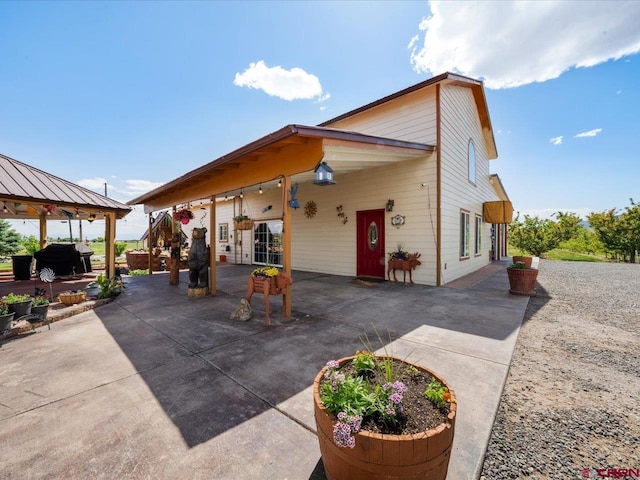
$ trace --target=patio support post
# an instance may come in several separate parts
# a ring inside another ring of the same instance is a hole
[[[105,270],[106,268],[105,276],[112,279],[115,275],[115,247],[116,225],[116,216],[115,212],[105,212]]]
[[[47,229],[46,214],[42,212],[39,216],[39,249],[45,249],[47,242]]]
[[[216,221],[216,211],[215,198],[213,195],[210,200],[210,213],[209,236],[210,241],[209,250],[209,266],[210,264],[209,273],[209,291],[210,295],[216,295]]]
[[[288,205],[288,193],[291,186],[291,180],[290,176],[284,176],[282,188],[283,216],[282,220],[283,222],[282,244],[283,252],[283,269],[284,273],[291,277],[291,218],[290,209]],[[287,318],[291,317],[291,286],[286,286],[283,296],[283,317]]]
[[[148,244],[148,274],[151,275],[152,273],[153,258],[152,245],[152,239],[153,233],[152,229],[153,221],[153,214],[151,211],[148,215],[148,234],[147,238]]]

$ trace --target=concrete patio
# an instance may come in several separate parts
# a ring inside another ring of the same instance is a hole
[[[376,331],[393,340],[385,349],[438,372],[454,387],[459,401],[454,447],[448,475],[449,480],[477,479],[528,299],[508,294],[507,263],[498,262],[467,278],[439,288],[389,282],[369,283],[346,277],[294,271],[292,319],[281,318],[281,297],[271,297],[273,326],[264,326],[264,305],[260,294],[253,297],[254,318],[245,324],[229,320],[229,315],[246,293],[247,278],[252,266],[217,265],[218,292],[215,297],[187,298],[187,272],[181,272],[180,286],[169,286],[167,273],[128,278],[126,291],[113,302],[52,324],[51,329],[5,341],[0,348],[0,437],[3,450],[0,479],[140,479],[325,479],[315,432],[311,387],[315,375],[328,360],[346,356],[363,347],[360,338],[376,339]]]

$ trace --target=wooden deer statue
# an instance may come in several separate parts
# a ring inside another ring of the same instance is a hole
[[[412,279],[412,272],[417,266],[422,264],[418,259],[420,258],[421,254],[417,252],[416,253],[408,255],[408,260],[397,259],[389,260],[388,263],[388,269],[387,273],[389,281],[390,279],[390,274],[393,270],[394,281],[398,281],[396,277],[396,270],[402,270],[404,275],[403,279],[403,283],[406,284],[406,275],[407,271],[409,272],[410,282],[412,284],[414,283]]]

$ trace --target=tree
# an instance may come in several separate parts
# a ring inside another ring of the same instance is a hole
[[[127,243],[125,242],[120,241],[116,241],[114,245],[115,255],[117,257],[121,256],[125,251],[127,247]]]
[[[19,234],[13,229],[8,221],[0,219],[0,256],[5,256],[13,254],[19,251],[21,238]]]
[[[515,247],[531,255],[537,256],[541,256],[546,252],[555,248],[558,246],[560,237],[555,223],[548,219],[541,219],[536,216],[525,215],[523,221],[519,220],[519,214],[514,221],[510,224],[509,231],[509,242]]]
[[[28,236],[23,236],[21,242],[22,246],[26,251],[30,255],[32,255],[39,250],[40,250],[40,246],[38,241],[34,235]]]
[[[623,261],[629,260],[635,263],[637,252],[640,248],[640,204],[636,203],[633,199],[630,199],[631,206],[625,208],[624,212],[619,214],[613,209],[603,212],[593,212],[588,216],[588,220],[594,229],[603,245],[607,254],[617,258],[622,258]]]

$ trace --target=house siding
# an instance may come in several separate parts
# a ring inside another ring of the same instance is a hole
[[[471,90],[467,88],[447,85],[441,87],[441,143],[440,147],[441,161],[441,217],[442,239],[442,283],[446,283],[477,270],[490,262],[488,253],[491,247],[490,230],[492,225],[482,222],[481,254],[477,256],[473,254],[473,241],[475,237],[475,215],[483,215],[483,202],[498,199],[497,195],[490,182],[489,161],[481,125]],[[471,255],[465,259],[460,259],[460,210],[467,210],[470,214]],[[474,186],[468,179],[468,146],[470,139],[474,142],[476,162],[476,181]]]
[[[353,116],[327,125],[327,127],[356,131],[363,133],[402,140],[432,144],[436,144],[436,105],[435,88],[430,88],[412,93]]]
[[[413,272],[413,278],[416,283],[436,285],[436,252],[435,248],[436,228],[435,210],[428,210],[436,201],[435,176],[435,157],[428,156],[376,168],[335,176],[336,185],[321,187],[308,183],[299,185],[297,196],[301,209],[291,210],[292,234],[292,269],[348,276],[355,276],[357,267],[356,212],[362,210],[383,209],[388,199],[393,199],[395,203],[394,212],[385,212],[385,252],[390,253],[400,244],[408,251],[421,253],[422,264]],[[282,218],[282,191],[276,188],[260,194],[245,195],[243,213],[257,220],[270,220]],[[250,263],[252,252],[245,249],[244,254],[240,255],[238,245],[230,238],[231,252],[227,253],[227,262]],[[225,205],[219,202],[217,206],[217,220],[232,218],[232,204]],[[318,207],[316,216],[310,219],[304,215],[304,206],[309,201],[314,201]],[[391,217],[398,214],[406,216],[406,224],[398,228],[391,225]],[[252,244],[251,232],[244,232],[243,244]],[[349,221],[343,224],[343,218],[337,216],[339,204]],[[272,209],[266,214],[261,214],[262,208],[272,204]],[[230,235],[237,235],[230,222]]]

